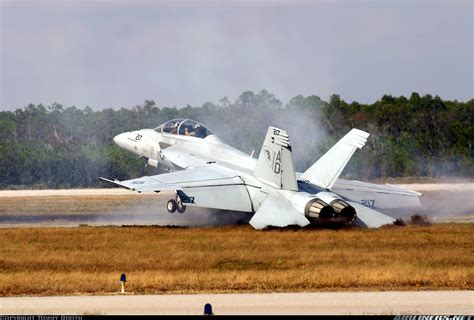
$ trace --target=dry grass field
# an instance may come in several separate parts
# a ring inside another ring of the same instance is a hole
[[[474,224],[439,224],[430,226],[389,227],[372,230],[354,228],[335,230],[312,229],[255,231],[249,226],[201,228],[129,227],[27,228],[0,228],[0,296],[31,295],[113,294],[119,291],[121,273],[128,274],[127,290],[130,294],[159,293],[275,292],[331,290],[370,290],[473,289],[474,269]]]

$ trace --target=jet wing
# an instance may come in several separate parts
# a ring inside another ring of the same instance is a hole
[[[358,181],[338,179],[331,190],[345,197],[363,204],[367,206],[382,209],[422,208],[420,198],[423,194],[400,187],[391,185],[381,185]]]
[[[114,181],[101,177],[100,180],[106,181],[112,183],[117,186],[125,188],[133,191],[144,192],[153,192],[169,190],[178,190],[185,188],[215,186],[226,184],[243,184],[243,182],[237,174],[212,165],[208,165],[186,170],[181,170],[169,173],[150,176],[145,176],[138,178],[129,180],[121,181],[116,180]]]
[[[219,209],[252,212],[252,206],[250,197],[244,183],[237,172],[222,167],[216,164],[209,164],[200,167],[163,174],[151,176],[146,176],[134,179],[122,181],[106,179],[101,177],[99,179],[113,184],[118,187],[122,187],[133,191],[142,192],[177,191],[183,203],[202,207]]]
[[[366,191],[381,192],[409,196],[421,196],[421,193],[406,189],[398,186],[387,184],[383,185],[353,180],[338,179],[334,185],[332,189],[337,189],[356,190],[361,192]]]

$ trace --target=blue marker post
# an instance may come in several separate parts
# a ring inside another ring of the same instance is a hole
[[[210,303],[206,303],[204,307],[204,315],[213,315],[212,310],[212,305]]]
[[[121,283],[121,292],[122,294],[125,293],[125,289],[126,275],[124,274],[122,274],[120,279]]]

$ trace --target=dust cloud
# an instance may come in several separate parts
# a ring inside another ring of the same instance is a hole
[[[22,198],[18,201],[23,203],[31,201],[27,209],[17,208],[14,212],[0,213],[0,227],[71,227],[83,225],[98,226],[173,226],[186,227],[217,226],[245,224],[250,220],[251,214],[239,212],[190,207],[183,213],[176,212],[171,215],[166,209],[166,203],[168,199],[164,197],[155,200],[131,201],[124,200],[119,204],[114,204],[105,209],[102,207],[98,209],[94,208],[94,199],[92,195],[89,200],[85,198],[82,202],[88,209],[78,211],[74,208],[67,209],[59,204],[50,206],[46,209],[35,210],[35,207],[41,207],[41,199],[36,198],[36,202]],[[58,196],[58,198],[70,197],[72,196]]]
[[[193,207],[188,207],[184,213],[180,213],[176,212],[171,214],[165,209],[166,201],[160,201],[159,203],[151,205],[139,205],[129,209],[115,211],[113,214],[95,216],[90,222],[91,225],[146,225],[169,226],[195,227],[204,226],[218,226],[240,224],[244,224],[250,220],[250,215],[246,213]]]
[[[452,217],[469,215],[474,214],[474,183],[458,184],[428,184],[423,187],[423,185],[417,186],[413,189],[423,193],[421,200],[422,204],[422,213],[430,217]]]

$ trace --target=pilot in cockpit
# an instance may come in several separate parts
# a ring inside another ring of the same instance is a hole
[[[171,130],[171,134],[176,134],[178,133],[178,129],[180,122],[176,122],[173,129]]]
[[[202,129],[201,125],[200,124],[196,124],[194,127],[194,128],[193,132],[192,132],[194,136],[198,137],[203,138]]]
[[[194,129],[188,129],[188,127],[186,127],[185,130],[185,135],[192,136],[196,136],[196,130]]]

